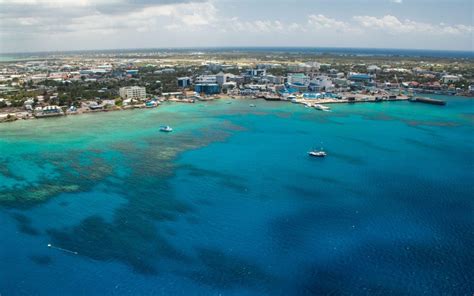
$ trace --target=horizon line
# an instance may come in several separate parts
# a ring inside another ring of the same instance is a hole
[[[151,50],[181,50],[204,49],[322,49],[351,50],[379,50],[416,51],[441,52],[464,53],[469,53],[474,57],[474,51],[470,50],[446,49],[411,48],[405,48],[361,47],[348,47],[326,46],[171,46],[169,47],[153,47],[131,48],[124,48],[82,49],[49,50],[35,51],[2,52],[0,52],[0,55],[30,54],[65,53],[88,52],[115,51]]]

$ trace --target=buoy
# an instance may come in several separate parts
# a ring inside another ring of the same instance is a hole
[[[65,252],[77,255],[78,253],[78,252],[70,250],[69,250],[62,248],[54,246],[50,243],[47,246],[50,248],[52,248]]]

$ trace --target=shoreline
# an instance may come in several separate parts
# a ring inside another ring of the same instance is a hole
[[[308,107],[312,107],[316,104],[324,105],[327,104],[344,104],[367,103],[396,102],[394,101],[407,101],[410,99],[405,95],[398,96],[395,98],[389,98],[382,100],[377,100],[375,95],[366,95],[356,94],[351,96],[354,100],[349,100],[348,94],[341,99],[330,98],[320,99],[298,98],[293,100],[281,99],[276,100],[253,96],[217,96],[202,100],[192,101],[188,99],[171,99],[160,101],[162,103],[166,102],[171,103],[181,103],[192,104],[196,102],[210,102],[218,100],[263,100],[271,102],[278,102],[303,105]],[[0,113],[0,124],[2,123],[18,121],[60,117],[73,116],[77,116],[85,114],[122,111],[140,109],[152,109],[159,108],[160,104],[154,107],[147,107],[144,103],[139,105],[130,105],[121,107],[115,106],[109,109],[93,110],[84,108],[74,112],[63,111],[63,113],[49,116],[36,116],[32,113],[23,110],[21,111]]]

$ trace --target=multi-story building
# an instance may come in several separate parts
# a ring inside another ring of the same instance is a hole
[[[146,97],[146,88],[144,87],[134,86],[131,86],[127,87],[123,87],[119,89],[119,93],[122,98],[125,99],[131,99],[144,100]]]
[[[309,85],[309,89],[312,91],[332,91],[334,88],[333,82],[331,80],[328,76],[320,75],[311,80]]]
[[[289,73],[287,77],[287,82],[290,84],[303,86],[307,86],[309,84],[310,78],[306,75],[302,73]]]
[[[213,84],[217,83],[217,79],[216,75],[201,75],[197,77],[196,76],[195,80],[194,80],[196,84]]]
[[[221,89],[219,85],[215,83],[211,83],[207,84],[195,84],[195,92],[199,94],[203,93],[204,94],[209,95],[216,94],[220,93]]]
[[[178,83],[178,87],[182,88],[186,88],[190,86],[191,84],[191,79],[188,77],[180,77],[177,79]]]
[[[453,83],[457,82],[461,80],[459,76],[453,75],[443,75],[441,79],[442,83],[446,83],[445,84],[449,83]]]
[[[266,74],[266,69],[250,69],[246,70],[246,75],[254,77],[259,76],[265,76]]]

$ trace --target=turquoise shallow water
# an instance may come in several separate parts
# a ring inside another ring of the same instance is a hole
[[[0,293],[6,295],[354,295],[472,295],[474,281],[472,248],[474,244],[473,157],[474,106],[472,100],[461,98],[444,98],[449,101],[446,107],[400,102],[369,104],[333,105],[331,114],[284,103],[259,101],[221,101],[188,105],[164,105],[157,109],[94,114],[56,119],[18,122],[0,125],[0,230],[3,236],[0,251]],[[310,159],[305,153],[322,142],[329,155],[324,159]],[[158,133],[161,124],[173,125],[175,132],[168,134]],[[77,255],[47,247],[47,243],[79,253]],[[256,103],[257,108],[249,108],[249,103]]]

